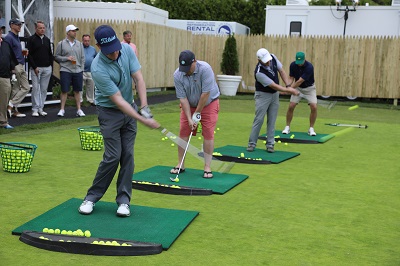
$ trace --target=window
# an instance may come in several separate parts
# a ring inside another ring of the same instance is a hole
[[[290,30],[289,35],[292,36],[292,35],[295,36],[301,36],[301,34],[302,22],[300,21],[293,21],[291,22],[290,23]]]

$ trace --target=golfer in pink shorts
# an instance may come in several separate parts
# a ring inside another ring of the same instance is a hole
[[[218,118],[219,106],[219,102],[218,98],[220,94],[218,86],[216,82],[214,73],[210,65],[206,62],[196,60],[194,53],[188,50],[185,50],[180,53],[179,60],[179,67],[174,73],[174,81],[177,99],[180,99],[181,108],[180,121],[180,136],[183,140],[188,141],[191,131],[195,131],[199,122],[202,126],[202,133],[204,140],[203,145],[204,153],[204,178],[212,178],[213,176],[210,166],[214,147],[214,131]],[[178,164],[169,172],[173,175],[178,173],[181,162],[180,173],[185,172],[184,161],[182,161],[184,153],[184,148],[178,146]]]

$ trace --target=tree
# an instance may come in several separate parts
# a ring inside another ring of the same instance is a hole
[[[233,34],[229,36],[225,42],[225,45],[222,57],[221,68],[222,73],[226,74],[227,75],[236,75],[237,72],[238,74],[239,68],[239,62],[237,50],[237,45],[236,40],[234,36],[234,34]]]

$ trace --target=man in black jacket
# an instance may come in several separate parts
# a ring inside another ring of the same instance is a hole
[[[12,73],[11,73],[14,69],[17,64],[18,64],[15,56],[11,48],[8,43],[4,42],[1,38],[2,34],[0,31],[0,128],[10,129],[14,128],[8,124],[7,112],[7,108],[11,91],[11,84],[10,80]]]
[[[32,83],[32,116],[35,117],[42,116],[46,116],[47,114],[43,109],[44,105],[47,95],[47,91],[49,82],[52,72],[52,67],[54,59],[49,38],[44,35],[46,29],[45,25],[43,21],[37,21],[35,24],[35,33],[28,40],[28,46],[29,52],[28,59],[30,67],[30,72]]]

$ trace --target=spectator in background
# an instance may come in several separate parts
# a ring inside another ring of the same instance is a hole
[[[90,44],[90,38],[91,38],[89,34],[84,34],[82,37],[82,42],[84,49],[85,58],[85,62],[83,76],[83,85],[85,86],[86,92],[86,98],[88,102],[92,105],[95,105],[94,100],[94,83],[91,75],[91,71],[90,68],[93,60],[97,54],[96,49],[92,46]],[[80,100],[82,103],[83,99],[83,93],[81,90],[80,95]]]
[[[4,17],[3,16],[2,12],[0,10],[0,30],[1,28],[0,34],[5,34],[5,30],[6,22]]]
[[[47,114],[44,110],[44,104],[47,96],[47,92],[50,78],[52,74],[52,69],[54,57],[52,52],[50,40],[45,34],[46,27],[43,21],[37,21],[35,24],[35,33],[28,40],[28,46],[29,52],[28,59],[30,67],[30,72],[32,83],[32,116],[35,117],[42,116],[46,116]]]
[[[81,109],[80,96],[80,91],[82,91],[83,81],[83,73],[85,61],[84,51],[82,43],[76,40],[76,31],[80,30],[75,25],[68,25],[66,28],[66,38],[58,43],[55,55],[55,61],[60,64],[60,72],[61,94],[61,107],[58,113],[58,117],[64,117],[65,113],[65,104],[67,99],[67,95],[70,89],[70,85],[72,84],[77,110],[76,116],[82,117],[86,115],[84,113]]]
[[[255,85],[256,89],[254,97],[255,101],[255,115],[248,143],[247,151],[253,152],[256,146],[260,131],[265,119],[265,115],[267,115],[267,134],[266,151],[270,153],[275,152],[274,148],[275,138],[275,124],[278,113],[279,105],[279,95],[278,91],[285,92],[292,94],[299,95],[298,91],[290,87],[290,80],[283,68],[282,64],[275,55],[270,54],[266,49],[262,48],[257,51],[256,55],[258,60],[254,73],[255,79]],[[287,86],[285,87],[279,85],[279,78],[278,73]]]
[[[136,57],[138,57],[138,55],[137,48],[135,44],[131,42],[132,34],[132,32],[128,30],[127,30],[123,32],[123,41],[120,43],[125,43],[129,45],[133,50],[135,53]],[[135,96],[136,94],[136,90],[135,83],[132,84],[132,89],[134,93]]]
[[[11,47],[16,57],[18,62],[17,66],[15,66],[16,82],[13,82],[11,94],[10,99],[8,105],[8,112],[9,116],[21,118],[27,116],[24,114],[19,112],[17,108],[18,106],[23,100],[30,91],[30,86],[28,80],[28,76],[25,70],[25,58],[22,51],[21,41],[18,35],[24,22],[22,22],[16,18],[10,20],[9,23],[11,30],[4,39]],[[27,50],[24,50],[25,56],[27,55]]]
[[[9,99],[11,92],[11,84],[10,79],[13,71],[15,67],[18,63],[16,58],[9,44],[5,42],[3,42],[2,38],[2,34],[0,31],[0,127],[7,129],[14,129],[8,122],[7,115],[7,108]]]
[[[127,30],[123,32],[123,41],[120,43],[125,43],[129,45],[132,48],[138,58],[138,55],[137,48],[135,44],[131,42],[132,36],[132,32],[128,30]]]

